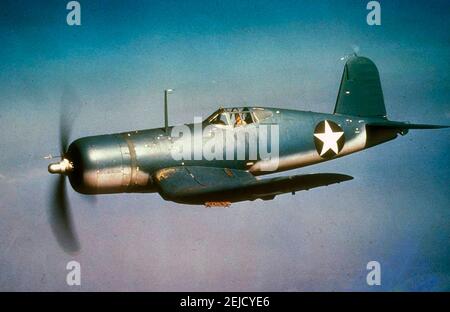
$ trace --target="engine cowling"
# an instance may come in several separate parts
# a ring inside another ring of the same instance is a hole
[[[148,173],[139,170],[135,152],[133,142],[124,135],[120,134],[111,134],[109,135],[92,136],[78,139],[71,144],[66,155],[73,165],[73,171],[69,174],[69,179],[72,186],[77,192],[85,194],[105,194],[129,192],[144,191],[150,191],[151,180]]]

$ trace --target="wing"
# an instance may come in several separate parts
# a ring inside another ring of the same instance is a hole
[[[194,166],[184,166],[160,169],[155,175],[154,180],[161,195],[164,199],[176,202],[190,204],[225,203],[235,202],[247,200],[254,200],[260,198],[265,200],[272,199],[277,195],[285,193],[299,191],[341,182],[353,179],[351,176],[341,174],[325,173],[287,176],[262,179],[257,178],[247,171],[234,169]]]

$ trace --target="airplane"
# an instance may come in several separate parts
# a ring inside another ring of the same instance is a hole
[[[202,121],[184,125],[184,129],[191,130],[191,135],[173,136],[176,126],[168,127],[167,96],[169,90],[165,90],[165,126],[161,128],[92,136],[80,138],[68,145],[70,129],[64,124],[60,125],[61,161],[48,165],[48,171],[59,176],[52,194],[52,226],[59,242],[66,250],[78,250],[78,244],[71,219],[65,185],[66,176],[75,192],[89,195],[121,193],[159,193],[163,199],[183,204],[202,205],[209,207],[226,207],[235,202],[260,199],[271,200],[280,195],[351,180],[353,177],[344,174],[330,173],[305,174],[260,178],[260,176],[312,165],[342,157],[395,139],[399,135],[404,135],[413,129],[426,129],[449,128],[447,126],[391,121],[387,117],[378,69],[371,59],[353,54],[346,61],[333,114],[258,106],[221,108]],[[262,143],[260,130],[271,126],[278,135],[269,138],[267,144],[277,143],[277,154],[271,160],[250,152],[251,135],[245,135],[246,129],[251,129],[256,136],[257,147],[261,147]],[[241,140],[215,151],[216,159],[210,159],[204,155],[204,147],[217,137],[235,137],[244,132]],[[173,151],[178,141],[191,147],[184,158],[174,157]],[[194,133],[200,128],[200,136]]]

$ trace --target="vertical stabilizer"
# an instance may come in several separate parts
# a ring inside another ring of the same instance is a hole
[[[345,64],[338,95],[334,111],[334,114],[339,114],[366,117],[386,117],[386,112],[379,74],[377,67],[371,60],[365,57],[360,57],[355,55],[349,58]]]

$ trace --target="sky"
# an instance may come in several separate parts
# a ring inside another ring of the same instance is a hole
[[[333,161],[288,172],[292,174],[330,172],[352,175],[355,179],[336,185],[279,196],[275,200],[236,203],[227,209],[207,209],[164,201],[156,194],[123,194],[98,196],[95,203],[69,189],[72,212],[82,248],[77,255],[66,254],[57,244],[48,222],[48,203],[54,176],[48,174],[45,155],[58,153],[58,126],[61,101],[70,101],[70,112],[78,111],[71,135],[72,140],[84,136],[163,126],[163,89],[175,88],[170,96],[169,119],[171,124],[190,123],[195,116],[207,116],[220,106],[252,105],[327,112],[333,111],[343,67],[342,57],[354,52],[372,59],[378,65],[389,119],[422,123],[450,124],[450,4],[446,1],[381,1],[381,26],[369,26],[366,22],[366,1],[81,1],[81,26],[67,26],[67,1],[6,1],[0,4],[0,291],[425,291],[450,290],[450,264],[449,130],[414,131],[391,142]],[[81,286],[67,286],[66,265],[71,259],[81,263]],[[381,286],[367,286],[368,261],[378,261],[381,266]]]

